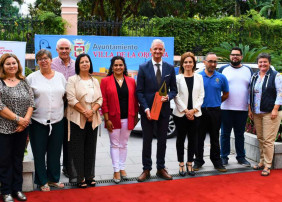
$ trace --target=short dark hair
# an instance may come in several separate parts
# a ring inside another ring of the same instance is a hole
[[[242,51],[241,48],[237,47],[233,47],[230,52],[230,55],[232,51],[235,50],[240,51],[241,56],[242,55]]]
[[[89,72],[90,74],[93,73],[93,67],[91,59],[89,55],[84,53],[80,54],[76,59],[75,64],[75,72],[78,76],[80,72],[80,68],[79,64],[80,66],[80,61],[82,57],[88,57],[88,58],[90,62],[90,67]]]
[[[268,59],[269,63],[271,63],[271,56],[267,53],[260,53],[257,57],[256,61],[258,64],[258,60],[262,58],[264,58]]]
[[[206,59],[209,55],[216,55],[216,53],[212,52],[208,52],[205,56],[205,61]]]
[[[179,72],[180,73],[184,74],[182,73],[184,73],[184,69],[183,64],[186,58],[191,57],[194,63],[193,69],[191,70],[195,71],[196,67],[196,59],[193,53],[191,52],[187,52],[181,55],[180,65]]]
[[[36,54],[35,59],[36,57],[36,62],[38,62],[39,58],[43,56],[44,55],[45,55],[50,59],[52,60],[52,55],[50,51],[45,49],[43,49],[39,50]]]
[[[111,65],[110,63],[109,71],[107,75],[108,76],[112,75],[113,73],[113,66],[116,60],[122,60],[124,65],[124,70],[123,74],[127,76],[128,76],[127,65],[126,65],[124,57],[120,56],[114,56],[111,60]]]

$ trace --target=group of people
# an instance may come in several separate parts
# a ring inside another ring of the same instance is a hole
[[[282,103],[282,82],[280,74],[270,68],[271,57],[264,53],[260,54],[257,60],[260,71],[254,74],[250,68],[242,64],[242,51],[238,48],[233,48],[230,55],[231,63],[216,71],[218,59],[215,53],[207,53],[204,62],[206,69],[196,74],[196,58],[190,51],[181,56],[179,75],[175,75],[174,67],[162,60],[166,45],[159,39],[153,40],[150,50],[153,59],[140,65],[136,83],[128,74],[125,59],[119,55],[112,58],[108,74],[100,83],[90,75],[93,71],[92,62],[88,54],[80,54],[75,61],[70,58],[71,44],[69,40],[62,38],[57,43],[58,57],[53,59],[50,51],[43,49],[37,52],[36,59],[39,69],[25,78],[22,74],[23,69],[16,55],[7,53],[2,55],[0,60],[0,177],[2,198],[5,202],[13,201],[13,197],[25,202],[26,197],[22,192],[22,163],[28,133],[29,134],[35,167],[35,183],[39,185],[41,191],[50,191],[50,187],[64,188],[64,184],[60,182],[60,158],[63,145],[63,171],[69,178],[70,182],[76,182],[79,188],[95,187],[95,166],[97,135],[97,126],[102,123],[99,111],[101,107],[104,118],[105,127],[109,133],[111,158],[114,172],[113,179],[116,184],[128,177],[125,168],[128,141],[131,131],[136,125],[139,111],[141,118],[143,140],[142,159],[143,171],[138,178],[139,183],[149,179],[152,166],[152,141],[156,126],[157,146],[157,176],[167,180],[173,179],[165,167],[166,137],[170,113],[170,100],[174,99],[176,105],[173,115],[177,130],[176,148],[179,165],[179,173],[182,177],[187,174],[193,176],[205,163],[203,156],[205,136],[209,132],[211,144],[210,158],[216,169],[225,173],[230,151],[230,132],[234,129],[236,150],[238,163],[247,166],[251,164],[245,159],[244,142],[244,132],[247,116],[254,120],[259,142],[261,156],[260,161],[253,169],[263,169],[261,175],[265,176],[269,175],[273,156],[274,141],[281,119],[279,108]],[[152,120],[151,111],[155,94],[159,90],[164,82],[167,88],[167,95],[161,97],[162,106],[158,120]],[[184,147],[186,136],[188,137],[187,162],[184,161]],[[219,131],[221,127],[221,135],[219,144]]]

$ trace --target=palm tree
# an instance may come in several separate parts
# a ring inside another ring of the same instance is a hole
[[[255,62],[256,59],[260,52],[268,52],[267,49],[267,47],[258,48],[254,48],[250,49],[249,45],[245,45],[241,44],[237,45],[234,43],[222,42],[219,47],[216,47],[212,50],[219,56],[219,60],[223,62],[229,62],[230,60],[229,58],[231,50],[234,47],[240,47],[243,53],[243,58],[242,62]]]
[[[281,4],[282,4],[281,0],[249,0],[248,2],[250,9],[254,9],[258,11],[261,15],[267,18],[277,19],[281,19],[282,17],[282,8]]]

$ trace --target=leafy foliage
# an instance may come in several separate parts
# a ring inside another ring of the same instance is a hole
[[[13,1],[14,0],[0,0],[0,16],[3,17],[13,17],[18,16],[19,9],[16,7],[12,5]]]
[[[267,18],[276,19],[281,19],[282,17],[282,1],[280,0],[252,0],[248,1],[250,8],[254,9],[260,13],[263,16]]]
[[[136,15],[139,8],[140,4],[150,0],[83,0],[78,3],[79,9],[79,17],[83,19],[87,19],[93,18],[93,17],[97,19],[100,18],[103,20],[111,20],[119,22],[133,15]]]
[[[282,52],[278,53],[280,52],[273,52],[272,54],[271,52],[271,56],[272,58],[271,63],[275,68],[277,71],[282,72]]]
[[[42,23],[39,23],[43,26],[35,26],[33,27],[34,31],[34,33],[41,34],[64,34],[66,22],[60,16],[56,16],[54,13],[45,11],[40,11],[38,13],[39,15],[38,20]]]
[[[223,42],[239,44],[239,43],[248,45],[249,49],[267,47],[267,49],[275,51],[280,51],[282,47],[282,20],[269,20],[262,17],[255,11],[252,11],[240,18],[230,17],[219,18],[195,19],[192,18],[182,19],[172,17],[158,18],[154,18],[149,21],[149,23],[153,28],[147,36],[167,36],[174,37],[175,49],[175,54],[180,55],[184,52],[191,51],[199,55],[203,55],[210,51],[215,47],[218,47]],[[123,29],[125,35],[129,34],[130,29]]]
[[[219,47],[215,47],[212,51],[213,51],[219,56],[221,61],[227,62],[230,61],[229,56],[232,48],[234,47],[238,47],[242,50],[243,56],[242,62],[254,62],[258,55],[262,52],[266,52],[267,47],[258,48],[254,48],[250,49],[250,46],[241,44],[237,45],[233,42],[234,43],[222,42]]]
[[[34,6],[34,8],[30,3],[29,7],[29,11],[31,16],[38,16],[39,13],[43,11],[51,12],[58,16],[62,15],[61,14],[61,2],[58,0],[47,0],[49,1],[41,0],[36,0]]]
[[[33,72],[30,68],[26,67],[25,68],[25,75],[26,77]]]

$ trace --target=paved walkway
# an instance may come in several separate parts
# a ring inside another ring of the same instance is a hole
[[[101,136],[98,136],[97,144],[96,163],[96,180],[107,180],[112,179],[113,175],[113,171],[110,154],[110,146],[109,137],[107,132],[105,128],[101,127]],[[130,137],[128,145],[128,155],[126,163],[126,170],[128,174],[128,177],[137,177],[141,174],[142,170],[142,135],[132,134]],[[176,137],[167,140],[166,161],[166,166],[170,174],[178,174],[178,166],[176,150]],[[205,143],[205,148],[204,157],[205,163],[200,171],[213,171],[215,170],[209,158],[210,147],[208,134]],[[229,169],[244,168],[244,166],[238,164],[234,154],[229,155],[229,163],[226,168]],[[152,148],[152,152],[153,168],[151,172],[152,175],[155,175],[156,171],[156,146],[157,140],[153,138]],[[61,178],[61,182],[68,182],[68,178],[66,178],[62,173]],[[30,147],[29,148],[28,158],[32,158],[32,153]],[[252,165],[256,163],[248,159]],[[185,159],[187,159],[187,155],[185,152]]]

